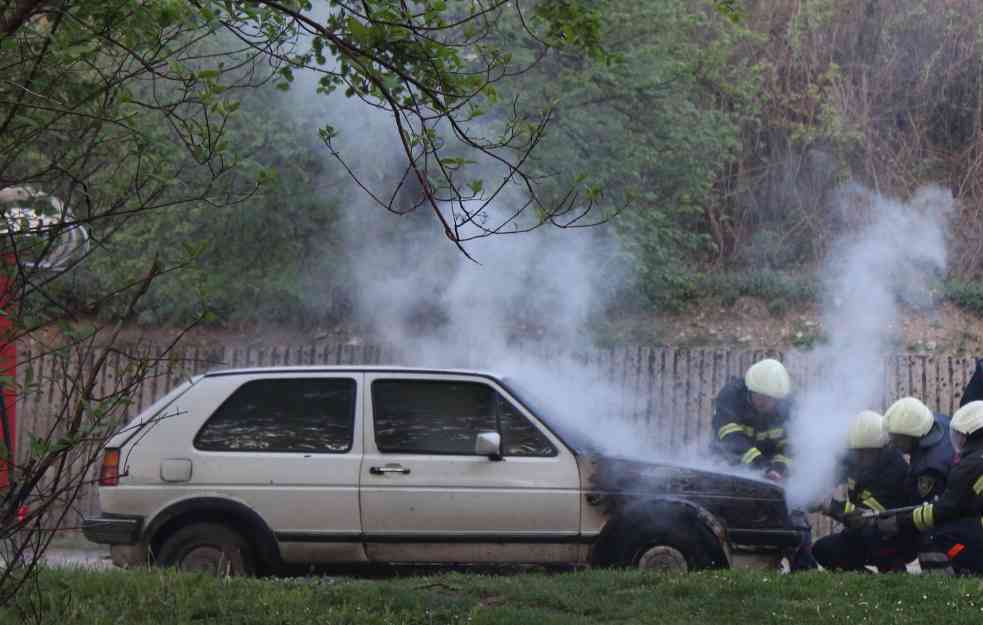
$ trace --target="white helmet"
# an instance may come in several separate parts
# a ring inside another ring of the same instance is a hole
[[[905,397],[894,402],[884,414],[884,426],[889,434],[900,434],[920,438],[930,431],[935,420],[931,410],[921,401],[913,397]]]
[[[848,432],[848,447],[852,449],[859,449],[882,448],[888,443],[889,437],[883,426],[883,419],[881,415],[873,411],[865,410],[856,415],[850,425]]]
[[[745,374],[745,384],[750,391],[776,399],[784,399],[791,393],[791,382],[789,374],[781,362],[773,359],[764,359],[752,365]]]
[[[958,433],[968,436],[983,428],[983,401],[972,401],[959,408],[953,416],[950,422],[950,428]]]

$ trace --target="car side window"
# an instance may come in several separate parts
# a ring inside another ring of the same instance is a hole
[[[354,379],[334,378],[296,378],[256,380],[245,383],[221,404],[197,434],[194,444],[197,449],[209,451],[242,452],[293,452],[346,453],[352,448],[354,428],[356,383]]]
[[[526,457],[551,457],[557,455],[557,451],[548,438],[505,398],[499,395],[499,428],[502,438],[503,456]]]
[[[489,385],[473,382],[417,380],[377,380],[372,385],[372,397],[376,444],[381,453],[405,453],[474,455],[476,437],[481,432],[497,431],[502,435],[504,456],[554,456],[556,451],[545,436]]]

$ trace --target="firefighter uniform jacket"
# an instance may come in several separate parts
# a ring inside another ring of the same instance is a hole
[[[972,401],[983,400],[983,359],[977,358],[974,373],[964,389],[960,402],[960,407]]]
[[[954,464],[948,478],[946,488],[938,501],[925,503],[911,511],[898,514],[898,524],[901,529],[913,528],[921,532],[926,532],[948,523],[963,519],[975,519],[979,524],[983,518],[983,437],[976,437],[972,440],[968,441],[958,462]]]
[[[848,487],[848,497],[846,501],[834,501],[830,513],[833,518],[842,519],[844,515],[862,508],[879,512],[908,505],[908,492],[905,485],[908,474],[908,465],[901,453],[893,447],[885,446],[879,450],[877,461],[873,466],[862,468],[847,460],[843,464],[843,477]]]
[[[779,402],[776,415],[759,414],[751,404],[749,391],[741,378],[732,378],[718,394],[713,421],[713,430],[715,434],[715,450],[728,461],[761,470],[774,470],[784,475],[791,461],[784,455],[787,440],[786,425],[788,420],[790,403],[786,400]]]
[[[955,452],[949,439],[949,418],[941,415],[936,415],[934,424],[929,432],[919,440],[918,445],[912,450],[907,485],[910,499],[908,505],[915,505],[933,500],[945,491],[947,479],[955,457]]]

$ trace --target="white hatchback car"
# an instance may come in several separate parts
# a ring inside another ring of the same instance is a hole
[[[540,563],[654,567],[681,570],[754,564],[771,566],[803,540],[804,532],[790,521],[781,487],[767,482],[682,467],[606,457],[585,436],[567,426],[518,381],[480,372],[384,367],[285,367],[215,371],[189,380],[144,411],[109,441],[104,454],[99,490],[102,515],[85,521],[83,531],[90,540],[110,545],[115,564],[129,566],[146,563],[239,574],[269,573],[288,565],[372,563]]]

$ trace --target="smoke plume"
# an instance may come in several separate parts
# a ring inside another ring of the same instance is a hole
[[[402,363],[422,366],[479,368],[522,379],[543,395],[555,414],[583,430],[602,431],[607,451],[654,460],[670,458],[647,434],[613,413],[612,406],[633,404],[595,368],[582,365],[576,353],[592,347],[592,322],[626,283],[616,238],[605,229],[556,230],[550,227],[519,235],[499,235],[473,241],[466,246],[475,261],[468,260],[444,236],[426,205],[398,217],[369,201],[364,190],[353,185],[339,195],[345,208],[341,221],[346,247],[341,255],[336,249],[317,260],[327,271],[347,270],[355,297],[354,311],[372,339],[397,347]],[[899,301],[917,303],[925,300],[927,278],[945,265],[943,220],[953,200],[939,188],[924,189],[907,204],[849,186],[836,203],[841,221],[854,224],[855,235],[834,245],[824,272],[824,323],[830,342],[812,355],[823,374],[802,395],[791,433],[798,464],[811,469],[794,473],[788,486],[792,500],[800,505],[819,497],[831,483],[849,419],[862,409],[882,409],[884,356],[893,350],[891,326],[897,321]],[[403,175],[405,163],[391,116],[340,94],[314,100],[308,97],[316,77],[300,76],[294,92],[302,95],[296,107],[322,107],[322,115],[341,132],[335,146],[361,182],[379,197],[387,197]],[[702,440],[699,450],[677,450],[672,457],[695,466],[714,467]],[[524,198],[504,195],[489,217],[502,219]],[[405,186],[395,208],[404,209],[420,201],[412,186]],[[488,167],[479,174],[492,184],[502,173]]]
[[[832,484],[838,458],[846,447],[846,431],[853,416],[867,408],[883,413],[886,356],[896,350],[895,333],[901,303],[919,306],[931,305],[930,280],[945,267],[945,222],[954,201],[949,193],[937,187],[922,188],[907,203],[849,185],[836,201],[845,218],[855,223],[854,234],[833,245],[823,271],[823,323],[830,341],[811,355],[819,375],[800,397],[790,434],[797,465],[809,469],[793,472],[788,487],[790,502],[802,506],[825,494]]]

